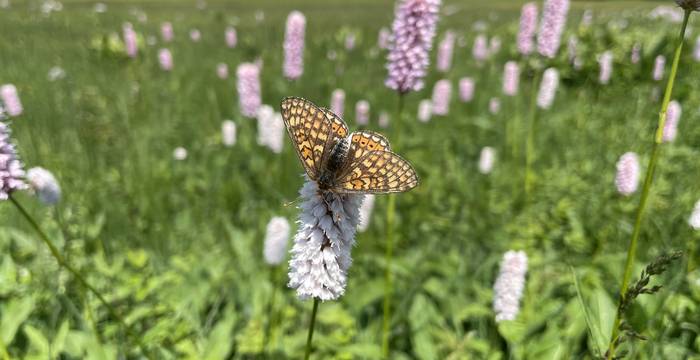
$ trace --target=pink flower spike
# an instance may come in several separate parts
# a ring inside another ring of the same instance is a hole
[[[225,33],[225,40],[227,47],[231,48],[235,48],[237,44],[237,34],[235,28],[231,27],[227,27]]]
[[[534,49],[534,37],[537,26],[538,10],[537,6],[533,1],[522,6],[519,31],[517,37],[517,47],[519,52],[524,55],[530,55]]]
[[[171,71],[173,67],[173,61],[171,52],[167,49],[163,48],[165,49],[160,49],[158,55],[159,62],[161,69],[165,70],[166,71]]]
[[[566,19],[569,8],[569,0],[545,0],[543,7],[543,14],[538,35],[538,52],[543,56],[549,58],[554,58],[559,48],[563,31],[566,23]]]
[[[304,57],[306,17],[301,12],[297,11],[292,11],[287,18],[285,35],[283,49],[284,47],[284,59],[283,70],[285,78],[292,80],[298,79],[303,73],[304,68],[303,55]]]
[[[237,90],[239,98],[239,106],[242,115],[249,118],[255,118],[261,103],[261,89],[259,75],[259,67],[251,63],[241,63],[237,69]]]
[[[449,106],[451,95],[451,85],[450,81],[446,79],[437,81],[433,89],[432,104],[432,112],[433,114],[445,116],[449,113]]]
[[[4,108],[9,116],[13,117],[21,115],[23,112],[23,107],[17,92],[15,85],[11,84],[5,84],[0,87],[0,105],[4,104]],[[0,106],[0,119],[2,119],[2,106]]]

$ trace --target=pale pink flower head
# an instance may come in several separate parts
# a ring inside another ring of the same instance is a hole
[[[698,37],[696,39],[693,51],[693,57],[694,61],[699,62],[700,62],[700,35],[698,35]]]
[[[475,38],[472,50],[472,54],[475,60],[479,63],[483,62],[488,58],[489,54],[488,42],[486,36],[482,34],[480,34]]]
[[[526,253],[522,251],[511,251],[505,253],[501,262],[499,274],[494,284],[494,293],[493,308],[496,314],[495,318],[496,322],[507,320],[514,320],[519,312],[520,308],[520,303],[525,287],[525,278],[528,266],[528,259]]]
[[[12,142],[10,129],[8,125],[0,121],[0,200],[7,200],[10,194],[15,191],[27,189],[28,187],[24,180],[25,176],[24,167],[17,154],[15,146]]]
[[[668,105],[666,113],[666,120],[664,125],[662,138],[664,142],[673,142],[677,135],[677,130],[681,115],[682,109],[680,104],[677,100],[672,100]]]
[[[666,58],[662,55],[658,55],[655,59],[655,63],[652,75],[653,80],[658,81],[662,80],[662,79],[664,75],[664,69],[666,61]]]
[[[5,84],[0,87],[0,105],[4,104],[4,108],[7,114],[12,117],[18,116],[23,113],[23,107],[17,92],[15,85],[11,84]],[[2,106],[0,106],[0,110],[2,110]],[[0,121],[2,116],[0,113]]]
[[[475,85],[474,80],[470,77],[462,77],[459,82],[459,96],[461,101],[467,103],[472,101],[474,95]]]
[[[222,143],[225,147],[231,147],[236,144],[237,136],[237,128],[235,123],[231,120],[224,120],[221,125]]]
[[[344,113],[345,93],[342,89],[335,89],[331,95],[331,100],[330,107],[332,112],[342,118]]]
[[[605,85],[609,83],[612,75],[613,63],[612,64],[613,58],[612,52],[608,50],[604,52],[604,53],[600,55],[598,60],[600,68],[599,79],[599,83]]]
[[[489,99],[489,112],[494,115],[499,113],[500,112],[501,104],[500,99],[496,97]]]
[[[700,200],[698,200],[695,204],[692,212],[690,217],[688,221],[689,225],[695,230],[700,230]]]
[[[344,43],[345,49],[349,51],[354,49],[356,45],[356,37],[354,33],[348,33],[345,37]]]
[[[190,37],[193,42],[199,42],[201,39],[201,32],[197,29],[192,29],[190,32]]]
[[[424,99],[419,102],[418,111],[417,117],[419,121],[424,123],[429,121],[431,117],[432,113],[432,101],[429,99]]]
[[[259,74],[259,67],[251,63],[241,63],[237,69],[237,90],[239,98],[239,106],[242,115],[249,118],[255,118],[258,110],[261,104],[261,90]]]
[[[298,79],[303,73],[304,67],[304,56],[305,38],[306,18],[300,11],[293,11],[287,16],[286,29],[283,48],[284,48],[284,59],[283,70],[285,78],[292,80]]]
[[[488,52],[489,56],[495,55],[496,54],[500,51],[502,44],[501,38],[497,36],[493,36],[489,41],[489,48]]]
[[[123,37],[125,48],[126,53],[129,57],[133,58],[137,56],[138,49],[137,40],[137,33],[133,30],[133,26],[129,23],[125,23],[123,27]]]
[[[554,68],[549,68],[545,70],[539,90],[537,100],[537,105],[542,109],[549,109],[553,102],[559,82],[559,75],[558,71]]]
[[[519,78],[520,74],[519,68],[518,64],[514,61],[510,61],[505,64],[504,68],[503,83],[503,93],[508,96],[513,96],[517,95],[518,91]]]
[[[216,71],[217,75],[220,79],[224,79],[228,78],[229,73],[228,66],[227,64],[223,63],[218,63],[217,66]]]
[[[478,166],[479,172],[485,175],[491,173],[495,163],[496,155],[495,150],[491,147],[487,146],[481,149]]]
[[[519,52],[524,55],[528,55],[532,53],[534,49],[534,36],[537,28],[538,12],[537,5],[533,2],[529,2],[522,6],[519,31],[517,37],[517,47]]]
[[[387,60],[388,77],[385,82],[386,86],[401,93],[421,90],[424,86],[423,79],[426,75],[429,64],[429,52],[432,47],[441,0],[401,0],[395,11],[395,16],[392,26],[392,33]]]
[[[164,42],[169,42],[173,40],[174,36],[174,32],[172,24],[169,22],[165,22],[161,24],[161,35]]]
[[[379,32],[378,35],[378,47],[381,49],[388,49],[391,39],[391,32],[388,28],[384,27],[382,27]]]
[[[295,289],[299,298],[303,299],[314,298],[322,300],[335,300],[344,294],[348,271],[352,263],[351,251],[355,242],[355,235],[360,219],[359,211],[364,195],[340,194],[319,189],[317,182],[307,179],[300,192],[303,202],[299,207],[301,211],[298,222],[298,230],[295,236],[289,263],[289,287]]]
[[[266,228],[266,233],[264,241],[264,256],[265,262],[269,265],[278,265],[285,259],[287,245],[290,237],[291,227],[287,219],[283,217],[276,216],[269,221]]]
[[[637,154],[633,152],[627,152],[620,157],[616,165],[617,171],[615,179],[615,185],[619,193],[625,196],[628,196],[637,191],[640,177],[640,169],[639,160]]]
[[[173,67],[173,62],[172,55],[169,49],[164,48],[159,50],[158,56],[159,62],[161,69],[165,70],[166,71],[171,71]]]
[[[545,0],[543,7],[543,14],[539,29],[537,49],[540,55],[549,58],[555,57],[559,48],[563,31],[565,26],[567,14],[569,9],[569,0]]]
[[[261,105],[258,111],[257,117],[258,123],[258,144],[265,146],[277,154],[281,153],[283,149],[285,126],[281,114],[274,111],[272,107],[268,105]]]
[[[390,117],[387,111],[382,111],[379,113],[378,120],[378,124],[380,128],[386,128],[389,126],[390,122]]]
[[[356,124],[364,126],[369,124],[370,110],[370,105],[368,101],[364,100],[361,100],[356,103],[355,111],[356,119]]]
[[[452,31],[447,31],[438,46],[436,65],[437,70],[441,72],[447,72],[451,67],[456,36]]]
[[[433,89],[432,102],[432,112],[433,114],[445,116],[449,113],[449,107],[451,95],[452,86],[449,80],[445,79],[437,81]]]
[[[227,47],[231,48],[235,48],[237,44],[237,34],[236,29],[230,26],[226,28],[225,33],[225,40]]]

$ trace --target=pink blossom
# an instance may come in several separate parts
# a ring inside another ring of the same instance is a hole
[[[437,81],[433,89],[432,102],[432,110],[433,114],[445,116],[449,113],[449,106],[451,95],[451,89],[452,87],[450,81],[446,79],[441,80]]]
[[[538,11],[537,6],[533,1],[522,6],[519,31],[517,37],[517,47],[519,52],[524,55],[529,55],[534,49],[534,37],[537,25]]]
[[[424,87],[423,79],[426,74],[429,63],[429,52],[432,46],[438,15],[440,0],[402,0],[396,8],[394,20],[392,26],[392,34],[387,61],[388,76],[385,82],[386,86],[401,93],[406,93],[410,91],[418,91]]]
[[[503,87],[503,94],[510,96],[514,96],[518,93],[519,75],[519,68],[518,64],[514,61],[510,61],[505,64],[504,68]]]
[[[335,114],[342,118],[344,113],[345,92],[341,89],[335,89],[331,95],[331,111]]]
[[[662,80],[664,73],[664,69],[666,60],[664,56],[662,55],[658,55],[655,59],[655,63],[652,76],[653,80],[658,81]]]
[[[441,72],[447,72],[450,68],[452,63],[453,53],[456,35],[451,31],[447,31],[438,46],[436,65],[437,70]]]
[[[261,104],[261,91],[259,75],[259,67],[251,63],[241,63],[237,69],[237,88],[239,99],[239,106],[242,115],[249,118],[255,118],[258,110]]]
[[[160,49],[158,55],[159,63],[161,68],[166,71],[171,71],[173,67],[173,61],[171,53],[169,50],[164,48],[165,49]]]
[[[627,152],[621,156],[616,165],[617,171],[615,179],[615,185],[619,193],[626,196],[636,192],[639,183],[640,171],[640,167],[637,154],[633,152]]]
[[[538,52],[543,56],[554,59],[560,46],[561,36],[563,32],[569,7],[569,0],[545,0],[543,8],[543,14],[538,35]]]
[[[174,36],[174,32],[172,24],[169,22],[165,22],[161,24],[161,35],[163,39],[164,42],[168,42],[172,41]]]
[[[6,84],[1,86],[0,87],[0,99],[2,104],[0,105],[4,104],[4,107],[8,115],[13,117],[21,115],[23,112],[23,107],[18,94],[16,87],[12,84]],[[2,119],[2,106],[0,106],[0,119]]]
[[[559,75],[558,71],[554,68],[549,68],[544,71],[543,78],[539,90],[537,100],[537,105],[542,109],[549,109],[553,102],[559,82]]]
[[[495,97],[489,100],[489,112],[494,115],[499,113],[500,112],[501,104],[500,99]]]
[[[461,102],[471,102],[474,96],[475,84],[473,79],[469,77],[462,77],[459,82],[459,94]]]
[[[389,46],[391,38],[391,32],[388,28],[382,27],[379,32],[378,35],[378,47],[381,49],[387,49]]]
[[[472,54],[474,58],[477,62],[483,62],[489,57],[489,52],[486,35],[480,34],[474,39],[474,44],[472,50]]]
[[[680,105],[676,100],[672,100],[668,105],[666,113],[666,120],[664,125],[662,138],[664,142],[673,142],[677,135],[677,130],[678,124],[680,120],[682,109]]]
[[[417,117],[419,121],[424,123],[429,121],[431,117],[432,113],[432,101],[428,99],[424,99],[419,102],[418,111]]]
[[[201,32],[197,29],[192,29],[190,32],[190,37],[193,42],[199,42],[201,39]]]
[[[299,78],[303,73],[304,63],[303,58],[304,54],[306,18],[300,11],[292,11],[288,16],[286,24],[286,29],[283,48],[284,48],[284,63],[283,67],[284,75],[287,79],[294,80]]]
[[[612,52],[608,50],[601,54],[598,61],[600,66],[599,81],[602,85],[608,84],[612,75],[612,71],[613,65],[612,61],[613,59]]]
[[[370,105],[368,101],[364,100],[361,100],[356,103],[355,111],[356,115],[356,123],[359,125],[365,126],[369,124],[369,119]]]
[[[138,50],[137,40],[137,36],[130,23],[125,23],[123,27],[123,36],[124,40],[125,48],[127,55],[132,58],[136,57]]]
[[[225,33],[225,39],[226,45],[230,48],[235,48],[237,44],[237,34],[235,28],[229,26],[229,27],[226,28]]]
[[[228,78],[229,73],[228,69],[228,65],[224,63],[218,63],[216,71],[217,75],[220,79],[224,79]]]

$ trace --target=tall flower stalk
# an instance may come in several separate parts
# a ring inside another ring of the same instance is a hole
[[[388,88],[396,90],[399,96],[396,120],[394,124],[395,144],[399,143],[399,127],[402,121],[402,114],[405,94],[412,91],[418,91],[424,87],[424,81],[429,63],[429,53],[433,45],[441,0],[401,0],[396,6],[387,58],[387,66],[388,74],[385,84]],[[394,221],[396,209],[395,201],[395,195],[389,195],[387,207],[387,224],[385,266],[385,291],[383,309],[382,338],[382,358],[389,358],[389,339],[391,312],[391,298],[393,291],[391,268],[393,254],[394,232]]]
[[[618,306],[623,303],[627,294],[635,260],[638,241],[641,230],[642,222],[648,199],[660,151],[660,146],[663,141],[663,131],[665,126],[668,107],[670,102],[679,62],[683,47],[684,36],[690,15],[693,10],[690,6],[685,8],[683,21],[676,45],[671,71],[666,87],[659,115],[657,128],[655,132],[651,153],[646,172],[639,204],[636,211],[634,227],[628,249],[623,278],[620,288],[620,294],[618,302]],[[620,335],[621,314],[618,310],[613,324],[611,337],[606,358],[609,360],[614,358],[617,344],[617,340]]]

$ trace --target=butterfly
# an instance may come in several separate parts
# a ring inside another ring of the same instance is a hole
[[[346,123],[337,115],[325,108],[320,108],[311,102],[300,97],[287,97],[281,101],[281,113],[287,130],[299,158],[309,178],[317,182],[319,189],[336,193],[394,193],[407,191],[417,186],[419,181],[416,171],[408,161],[391,151],[388,140],[382,135],[371,131],[357,131],[350,134]]]

